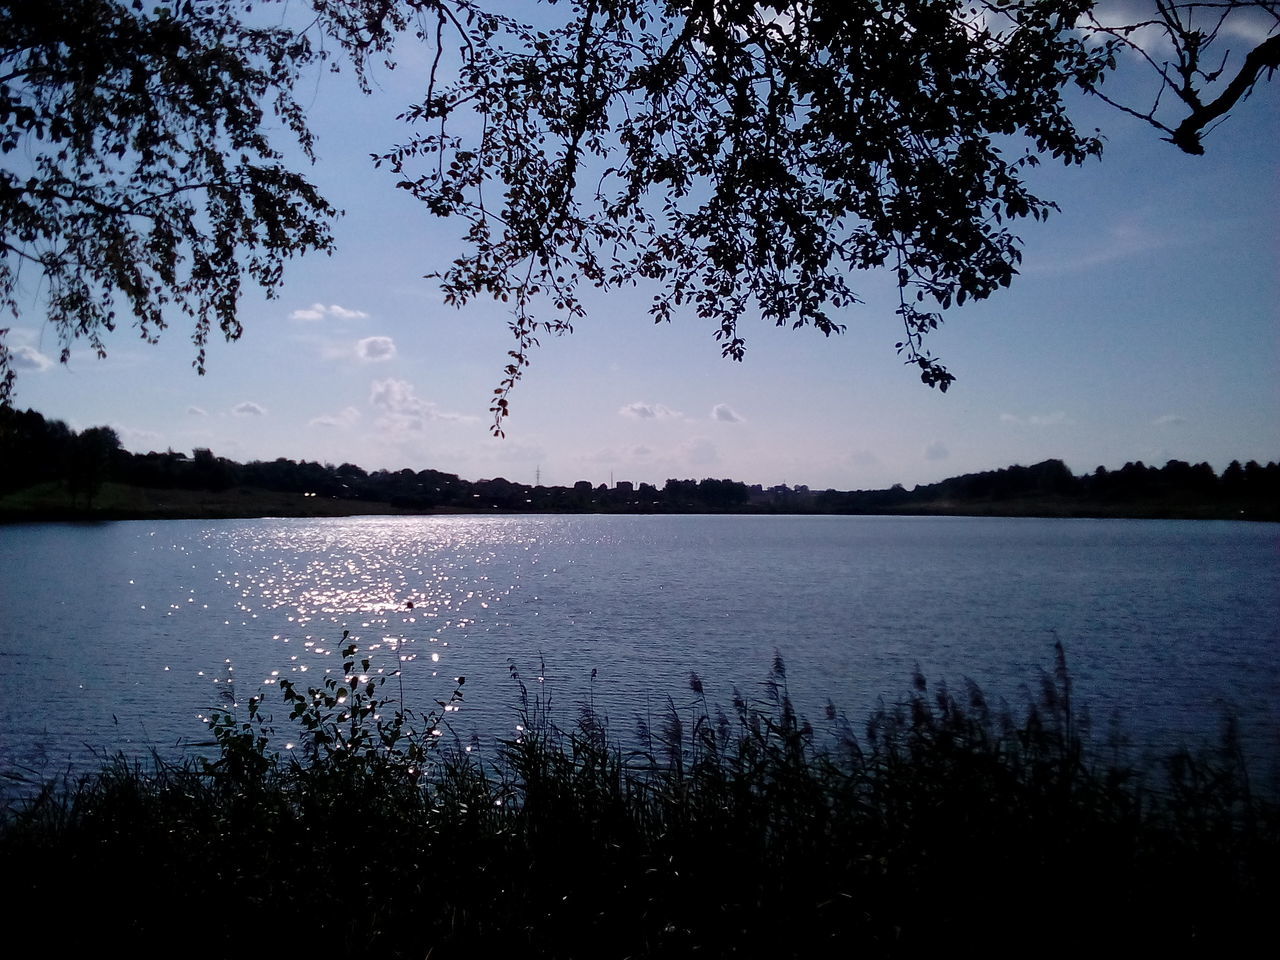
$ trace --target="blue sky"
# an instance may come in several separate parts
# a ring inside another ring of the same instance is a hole
[[[320,141],[313,178],[346,214],[337,226],[338,253],[295,261],[276,300],[245,296],[241,341],[211,346],[206,377],[193,373],[193,348],[179,324],[150,346],[122,326],[109,339],[106,361],[82,348],[60,367],[56,334],[30,312],[14,325],[11,345],[22,348],[16,402],[81,428],[109,423],[132,450],[205,447],[238,460],[284,456],[380,468],[435,468],[463,475],[560,484],[712,477],[850,489],[930,482],[951,475],[1060,456],[1076,473],[1130,461],[1207,460],[1219,470],[1231,460],[1280,458],[1279,229],[1276,150],[1280,113],[1275,87],[1262,87],[1209,139],[1206,157],[1184,156],[1143,125],[1093,100],[1076,105],[1080,126],[1100,126],[1108,139],[1104,158],[1080,168],[1040,168],[1037,186],[1063,209],[1045,223],[1019,225],[1025,245],[1021,277],[991,301],[954,310],[928,345],[960,379],[946,395],[926,388],[896,358],[896,297],[888,275],[859,275],[852,284],[867,302],[846,312],[847,333],[831,338],[743,319],[749,349],[744,364],[722,360],[711,328],[689,316],[656,327],[646,315],[647,294],[626,290],[589,297],[590,315],[569,337],[546,339],[514,395],[505,440],[491,437],[488,404],[510,347],[503,305],[480,302],[459,310],[445,306],[427,274],[456,255],[460,225],[432,218],[368,160],[405,134],[393,117],[418,94],[422,65],[410,54],[369,99],[355,93],[348,78],[323,75],[305,97]]]

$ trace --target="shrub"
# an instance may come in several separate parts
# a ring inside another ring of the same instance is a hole
[[[997,952],[1076,953],[1104,939],[1109,945],[1202,952],[1228,948],[1260,932],[1275,900],[1280,824],[1274,802],[1253,794],[1232,734],[1211,754],[1180,753],[1150,770],[1094,762],[1061,649],[1022,717],[992,706],[972,682],[960,696],[919,676],[903,701],[877,707],[860,732],[832,706],[824,737],[795,713],[781,659],[774,662],[760,703],[735,693],[728,711],[709,705],[700,677],[690,676],[691,702],[623,739],[590,704],[565,728],[511,669],[521,695],[519,732],[484,759],[442,731],[462,688],[421,716],[385,693],[353,643],[344,650],[344,672],[307,691],[281,684],[286,719],[274,723],[260,699],[225,704],[210,717],[215,757],[180,764],[112,762],[94,777],[47,789],[5,817],[0,845],[13,882],[12,915],[25,918],[21,936],[58,938],[61,948],[96,948],[104,937],[129,937],[133,954],[191,948],[209,957],[230,956],[257,942],[272,951],[295,943],[354,956],[441,958],[511,950],[538,957],[811,956],[843,949],[879,957],[912,956],[971,940]]]

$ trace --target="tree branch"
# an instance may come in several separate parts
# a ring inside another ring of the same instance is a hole
[[[1205,152],[1200,138],[1208,125],[1223,115],[1249,94],[1263,71],[1273,72],[1280,67],[1280,34],[1272,36],[1252,50],[1247,56],[1239,72],[1216,99],[1193,110],[1178,126],[1167,140],[1189,154],[1201,155]]]

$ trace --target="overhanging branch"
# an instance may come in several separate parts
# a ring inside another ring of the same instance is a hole
[[[1280,34],[1272,36],[1252,50],[1246,57],[1240,70],[1218,97],[1209,103],[1194,109],[1166,139],[1189,154],[1200,155],[1204,153],[1201,138],[1206,127],[1226,113],[1249,93],[1263,72],[1273,73],[1280,65]]]

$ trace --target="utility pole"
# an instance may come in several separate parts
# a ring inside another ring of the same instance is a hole
[[[535,482],[535,486],[541,487],[540,472],[540,464],[536,467]]]

